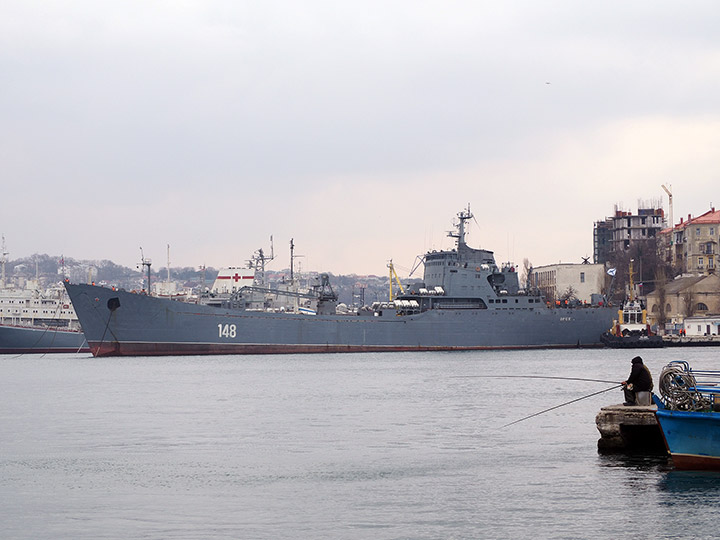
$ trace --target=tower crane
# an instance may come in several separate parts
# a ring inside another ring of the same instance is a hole
[[[673,204],[672,187],[670,184],[667,186],[663,184],[661,186],[668,196],[669,202],[669,208],[670,226],[671,230],[674,229],[673,210]],[[670,240],[670,245],[672,245],[674,240],[672,231],[671,233]]]

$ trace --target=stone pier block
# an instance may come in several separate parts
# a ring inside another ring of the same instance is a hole
[[[666,452],[664,440],[655,415],[656,406],[625,406],[621,404],[603,407],[596,417],[596,424],[601,436],[598,442],[598,450],[602,452],[632,452],[657,453],[662,454]]]

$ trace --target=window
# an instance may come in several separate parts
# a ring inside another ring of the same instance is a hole
[[[714,236],[715,235],[715,231],[714,227],[710,227],[709,230],[709,234],[710,236]]]
[[[704,265],[704,261],[703,257],[698,257],[698,268],[702,269]]]
[[[696,236],[700,236],[700,229],[698,226],[695,231],[696,232]]]
[[[582,272],[580,274],[580,283],[585,283],[585,274],[586,273]]]
[[[706,311],[708,310],[708,306],[705,304],[701,302],[699,302],[696,307],[697,311]]]

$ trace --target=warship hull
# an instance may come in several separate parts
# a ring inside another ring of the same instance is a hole
[[[67,353],[86,352],[90,350],[82,332],[51,327],[27,326],[19,326],[0,324],[0,354],[47,353]]]
[[[306,353],[406,351],[596,347],[602,346],[600,336],[612,321],[614,311],[605,307],[549,308],[541,303],[531,307],[470,309],[454,308],[432,309],[418,313],[399,315],[395,310],[377,311],[370,316],[348,315],[310,315],[243,310],[187,303],[95,286],[66,283],[66,287],[84,331],[91,352],[96,356]]]

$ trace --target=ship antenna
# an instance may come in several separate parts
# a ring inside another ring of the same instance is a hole
[[[294,254],[294,239],[291,239],[290,244],[290,279],[291,283],[294,283],[294,259],[304,257],[304,255],[298,255]]]
[[[3,233],[2,238],[2,245],[1,262],[2,272],[1,277],[0,288],[4,289],[6,285],[6,269],[7,255],[9,254],[6,249],[5,237]]]

